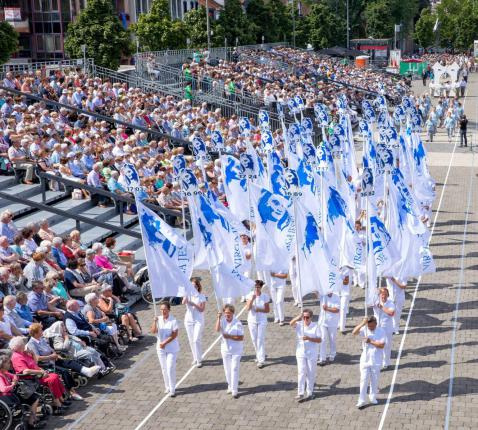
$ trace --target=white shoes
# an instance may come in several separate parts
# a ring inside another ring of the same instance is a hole
[[[83,368],[81,373],[85,376],[89,378],[93,377],[95,375],[99,372],[100,368],[99,366],[94,366],[87,368],[85,367]]]
[[[369,400],[371,404],[375,405],[379,403],[378,402],[376,398],[374,397],[370,397],[369,395]]]
[[[360,401],[360,399],[356,405],[357,408],[360,409],[364,408],[366,404],[366,402],[364,401]]]

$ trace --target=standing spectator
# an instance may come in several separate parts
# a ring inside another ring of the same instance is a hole
[[[460,147],[462,147],[464,141],[464,146],[467,147],[467,129],[468,119],[467,119],[465,114],[463,114],[460,119],[459,123],[460,127]]]

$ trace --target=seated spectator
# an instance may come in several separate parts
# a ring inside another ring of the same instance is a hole
[[[37,323],[33,323],[29,328],[30,338],[26,345],[27,350],[34,353],[37,363],[42,366],[54,371],[60,375],[66,388],[69,392],[70,396],[75,400],[84,400],[74,389],[75,382],[69,370],[72,370],[89,378],[95,375],[99,371],[99,367],[95,365],[86,367],[76,360],[62,359],[49,344],[46,338],[43,337],[43,330],[41,324]]]
[[[61,249],[63,253],[67,259],[72,259],[76,258],[76,256],[75,252],[72,248],[72,243],[71,238],[69,235],[65,235],[62,239],[62,244]]]
[[[102,358],[102,355],[95,349],[87,345],[84,341],[77,337],[68,333],[64,323],[60,321],[58,321],[44,331],[43,336],[52,342],[54,350],[69,359],[74,359],[83,362],[85,361],[90,362],[99,367],[99,371],[98,376],[104,376],[114,370],[106,358]]]
[[[98,307],[99,299],[96,293],[90,293],[85,296],[85,300],[86,304],[82,311],[88,322],[94,327],[98,329],[102,332],[108,334],[113,340],[115,344],[119,351],[123,352],[126,350],[126,346],[119,345],[117,325],[115,323],[111,322],[109,317]]]
[[[40,252],[34,252],[29,263],[25,267],[23,270],[23,273],[27,281],[28,288],[30,288],[34,282],[41,282],[45,279],[46,275],[50,270],[48,266],[45,262],[45,255]]]
[[[22,246],[23,255],[28,258],[32,256],[32,255],[36,250],[38,246],[34,239],[33,240],[34,233],[32,229],[27,227],[26,227],[21,230],[21,233],[24,239],[24,242]]]
[[[122,261],[118,254],[113,250],[116,245],[116,239],[112,237],[108,237],[105,242],[103,249],[104,256],[108,258],[108,259],[114,266],[119,267],[125,267],[127,276],[132,279],[134,275],[131,263]]]
[[[16,387],[18,385],[19,377],[9,372],[12,366],[11,357],[13,356],[11,351],[5,349],[0,351],[0,392],[3,401],[6,397],[10,397],[13,404],[20,406],[20,404],[25,404],[29,405],[28,425],[27,429],[39,429],[46,426],[46,422],[38,422],[36,414],[39,407],[39,396],[36,392],[27,397],[25,396],[20,399],[15,393]]]
[[[8,210],[3,212],[0,216],[0,236],[6,236],[9,243],[13,243],[14,236],[19,233],[16,227],[13,222],[13,214]]]
[[[81,235],[79,231],[77,230],[70,231],[71,245],[72,250],[76,251],[80,249],[85,251],[87,247],[81,242]]]
[[[71,299],[61,279],[59,273],[52,271],[46,275],[44,282],[45,288],[49,287],[51,294],[62,298],[65,302]]]
[[[8,151],[8,155],[9,159],[12,163],[15,169],[25,170],[25,178],[24,183],[29,185],[33,185],[34,163],[32,160],[27,157],[27,153],[22,147],[22,143],[28,143],[28,140],[21,142],[19,138],[16,137],[12,139],[12,143]]]
[[[27,280],[23,273],[22,266],[18,263],[14,263],[10,265],[9,276],[9,281],[8,281],[11,286],[12,290],[15,291],[15,294],[20,291],[27,292],[29,291],[27,284]]]
[[[17,292],[16,296],[17,306],[16,304],[16,309],[19,315],[24,319],[30,322],[33,322],[33,315],[28,305],[28,296],[26,292],[20,291],[21,292]]]
[[[25,258],[23,250],[23,248],[25,240],[22,233],[18,233],[20,234],[16,234],[13,240],[13,244],[10,247],[14,253],[16,253],[21,259]]]
[[[15,294],[14,288],[12,284],[9,282],[10,278],[10,269],[7,267],[0,267],[0,299],[10,294]]]
[[[65,270],[68,262],[67,258],[64,254],[61,248],[63,244],[63,241],[61,237],[54,237],[52,241],[52,251],[51,249],[52,256],[56,262],[62,270]]]
[[[104,190],[105,186],[101,180],[100,173],[99,173],[102,167],[102,163],[98,162],[98,163],[93,164],[92,170],[88,173],[87,178],[87,185],[96,188]],[[97,194],[92,194],[93,198],[98,200],[98,207],[107,207],[108,197]]]
[[[60,310],[53,306],[48,303],[48,299],[44,291],[44,285],[40,282],[35,282],[32,286],[32,291],[28,295],[28,306],[33,314],[35,319],[41,322],[44,327],[48,327],[56,321],[63,319],[63,314]]]
[[[9,295],[4,298],[3,302],[5,314],[6,317],[10,319],[10,323],[11,321],[19,331],[24,334],[28,334],[28,328],[32,322],[22,318],[18,312],[17,307],[17,303],[15,295]]]
[[[42,369],[37,365],[34,354],[26,350],[24,337],[17,336],[11,339],[9,343],[9,346],[12,351],[12,365],[16,373],[39,378],[39,383],[42,385],[47,386],[53,395],[54,415],[63,415],[65,410],[63,406],[68,407],[71,403],[64,399],[66,390],[57,373],[50,373],[49,371]]]
[[[40,246],[37,248],[37,252],[41,252],[44,254],[45,258],[45,265],[49,270],[50,271],[54,271],[59,273],[63,273],[63,271],[52,256],[52,247],[51,242],[45,240],[43,241],[42,241]]]
[[[44,240],[52,242],[55,237],[55,233],[50,228],[48,219],[44,219],[39,223],[40,227],[40,230],[39,228],[38,234],[42,240]]]
[[[17,254],[10,248],[8,238],[5,236],[0,236],[0,263],[5,264],[3,265],[8,265],[15,262],[23,262],[24,260]]]
[[[65,314],[65,326],[69,334],[76,336],[80,338],[85,339],[97,338],[100,333],[100,330],[96,328],[88,322],[87,318],[80,312],[80,303],[76,300],[69,300],[66,305],[67,310]]]
[[[89,293],[97,291],[100,289],[100,285],[95,282],[86,283],[81,275],[78,271],[79,265],[77,259],[73,259],[68,262],[68,266],[64,273],[64,284],[67,291],[70,296],[76,298],[83,297]]]
[[[122,304],[119,298],[113,295],[112,287],[108,285],[101,288],[101,294],[99,299],[98,306],[109,318],[116,321],[117,324],[122,324],[127,327],[129,341],[134,342],[138,340],[138,338],[142,336],[141,330],[134,316],[125,305]]]
[[[112,171],[110,177],[107,182],[107,186],[108,188],[111,193],[115,193],[124,196],[131,197],[131,194],[127,192],[119,182],[118,183],[119,173],[116,171]],[[127,203],[127,209],[126,207],[125,213],[129,215],[134,215],[134,212],[131,211],[131,205]]]
[[[16,327],[9,317],[5,316],[4,308],[3,304],[0,304],[0,344],[2,347],[6,347],[13,336],[21,336],[22,332],[18,329]]]

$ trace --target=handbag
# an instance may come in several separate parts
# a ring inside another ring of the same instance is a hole
[[[39,383],[33,380],[20,380],[14,389],[14,393],[19,397],[22,399],[29,399],[32,395],[36,393],[37,389],[38,389]]]

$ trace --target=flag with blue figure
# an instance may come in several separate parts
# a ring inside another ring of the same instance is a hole
[[[285,179],[285,170],[282,164],[280,159],[275,152],[267,154],[268,158],[268,187],[264,187],[270,189],[274,193],[286,197],[287,193],[287,185]]]
[[[210,268],[223,262],[226,266],[238,269],[244,264],[241,248],[241,242],[240,235],[244,230],[238,226],[237,220],[226,210],[217,210],[217,207],[204,194],[197,194],[194,198],[193,205],[195,209],[192,219],[192,223],[197,223],[200,234],[201,242],[208,254]]]
[[[311,211],[309,211],[302,201],[296,202],[297,249],[298,253],[296,259],[301,275],[300,282],[302,297],[313,292],[317,292],[321,295],[327,294],[331,290],[338,292],[340,276],[338,262],[330,252],[327,244],[320,229],[320,223]]]
[[[272,152],[275,146],[275,144],[273,136],[269,129],[261,132],[261,147],[263,152],[267,153]]]
[[[399,252],[399,257],[391,272],[395,273],[398,277],[417,277],[426,273],[433,273],[436,269],[432,254],[429,247],[429,243],[430,233],[422,221],[422,216],[420,208],[414,196],[405,184],[404,179],[398,168],[391,177],[390,195],[389,202],[390,207],[389,212],[390,225],[389,230],[391,237]]]
[[[182,296],[194,294],[190,281],[193,267],[193,250],[191,246],[183,236],[179,234],[155,213],[149,209],[142,203],[137,203],[139,221],[141,230],[143,243],[153,297],[157,298]]]
[[[185,155],[179,154],[174,157],[172,161],[173,169],[173,176],[176,177],[178,176],[180,171],[186,168],[186,160],[184,156]]]
[[[256,150],[253,146],[249,140],[246,144],[246,153],[248,156],[248,158],[252,163],[250,167],[252,169],[253,175],[252,180],[260,186],[267,187],[267,177],[265,168],[262,160],[259,156]],[[243,167],[247,174],[248,173],[244,165]],[[241,160],[242,163],[242,157]]]
[[[270,119],[269,114],[268,112],[264,110],[260,110],[259,113],[258,117],[259,119],[259,125],[262,131],[263,130],[269,130],[270,128],[270,122],[269,124]]]
[[[257,270],[273,271],[275,272],[288,271],[289,261],[294,251],[295,235],[295,225],[293,217],[292,202],[280,195],[271,192],[254,184],[250,185],[251,202],[254,212],[256,231],[256,266]]]
[[[221,155],[221,169],[224,189],[231,212],[242,221],[249,219],[251,214],[248,208],[248,198],[247,181],[243,167],[238,159],[230,155]]]
[[[202,137],[198,136],[194,136],[192,139],[191,144],[193,155],[196,159],[204,159],[208,157],[207,149],[206,144],[202,138]]]
[[[412,182],[414,185],[414,192],[418,200],[425,202],[430,205],[435,200],[435,182],[429,172],[427,165],[425,148],[418,133],[412,133],[410,137],[412,145],[413,164],[412,175]]]
[[[219,152],[220,151],[224,151],[224,139],[220,131],[218,130],[214,130],[211,135],[211,142],[215,150]]]
[[[131,163],[124,163],[121,169],[121,174],[126,190],[131,191],[137,200],[141,201],[149,197],[147,193],[146,194],[145,188],[141,186],[140,178],[135,166]]]

